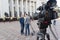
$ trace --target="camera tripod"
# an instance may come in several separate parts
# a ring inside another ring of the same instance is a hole
[[[48,33],[44,33],[44,30],[42,34],[42,32],[38,32],[37,35],[37,40],[46,40],[45,37],[46,36],[48,40],[50,40],[50,37]]]

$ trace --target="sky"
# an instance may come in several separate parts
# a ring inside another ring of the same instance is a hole
[[[37,7],[36,5],[37,9],[40,5],[41,7],[41,2],[42,0],[40,1],[41,0],[37,0]],[[46,0],[46,1],[45,3],[48,1],[49,0]],[[44,0],[42,1],[45,1],[45,0]]]
[[[57,4],[60,8],[60,0],[57,0]]]

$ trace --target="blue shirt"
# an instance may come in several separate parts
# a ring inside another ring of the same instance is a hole
[[[20,19],[20,23],[23,24],[24,24],[24,18],[22,16]]]

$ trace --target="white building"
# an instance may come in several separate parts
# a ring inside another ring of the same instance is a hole
[[[6,11],[9,15],[9,7],[8,0],[0,0],[0,18],[4,18],[4,14]]]
[[[36,2],[37,4],[36,0],[0,0],[0,18],[4,18],[6,16],[3,14],[8,13],[9,16],[13,18],[14,17],[18,17],[18,19],[21,15],[22,13],[24,16],[24,13],[30,14],[31,15],[35,12],[36,8]]]
[[[30,14],[32,16],[34,12],[35,14],[36,9],[40,6],[41,6],[43,2],[46,3],[48,1],[46,0],[0,0],[0,18],[5,18],[5,14],[6,12],[9,16],[10,17],[14,18],[15,17],[19,18],[21,15],[22,13],[24,16],[24,13]]]

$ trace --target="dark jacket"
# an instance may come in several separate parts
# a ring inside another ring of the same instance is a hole
[[[45,17],[44,20],[40,25],[40,29],[43,29],[49,27],[47,26],[51,24],[51,19],[49,17]]]
[[[20,19],[20,23],[23,24],[24,24],[24,18],[22,16]]]

